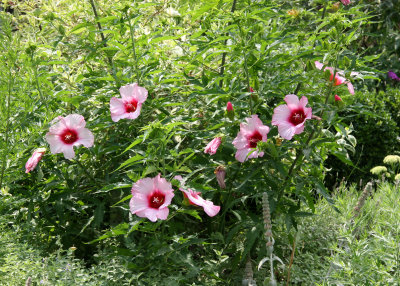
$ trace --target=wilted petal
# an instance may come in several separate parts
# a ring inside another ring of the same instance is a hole
[[[207,153],[211,155],[214,155],[218,149],[221,143],[221,137],[216,137],[211,141],[209,142],[204,151],[204,153]]]

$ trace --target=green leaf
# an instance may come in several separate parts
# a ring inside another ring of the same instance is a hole
[[[103,235],[96,239],[89,242],[84,243],[87,244],[92,244],[99,241],[103,240],[107,238],[113,237],[126,234],[128,231],[129,227],[130,227],[128,223],[122,223],[120,224],[108,231]]]

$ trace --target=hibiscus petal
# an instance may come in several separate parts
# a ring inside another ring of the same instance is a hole
[[[238,149],[235,155],[235,157],[238,161],[243,163],[243,162],[247,160],[247,156],[250,151],[252,151],[252,149],[250,148],[244,148],[242,149]]]
[[[78,130],[78,141],[75,142],[74,145],[83,145],[86,147],[92,147],[94,143],[94,136],[90,130],[86,128],[81,128],[83,129]]]
[[[299,104],[299,100],[297,96],[294,94],[290,94],[286,95],[284,99],[290,109],[292,109],[297,108]]]
[[[233,140],[232,144],[234,145],[236,149],[240,149],[247,148],[249,144],[247,138],[243,136],[244,135],[240,132],[239,131],[237,137]]]
[[[162,208],[160,206],[160,208],[157,213],[157,217],[162,220],[166,220],[169,214],[169,209],[168,207]]]
[[[65,143],[62,147],[62,151],[64,155],[65,158],[68,159],[73,159],[75,157],[75,153],[73,147],[73,145],[65,145]]]
[[[86,124],[86,123],[83,116],[78,114],[70,114],[64,118],[64,121],[67,128],[74,129],[84,128]]]
[[[288,123],[280,123],[278,127],[278,131],[281,137],[288,140],[291,140],[295,133],[295,127],[292,125]]]
[[[123,100],[113,97],[110,101],[110,107],[111,117],[114,122],[118,122],[120,119],[125,118],[126,118],[127,115],[126,114],[125,104],[124,104]]]
[[[291,113],[291,111],[287,105],[280,105],[274,109],[274,112],[272,118],[271,124],[274,125],[278,125],[282,123],[287,122],[289,117]]]
[[[351,82],[347,82],[347,86],[350,93],[350,94],[354,95],[355,94],[354,89],[354,88]]]
[[[322,70],[323,66],[323,64],[318,61],[315,61],[315,65],[317,69]]]
[[[50,146],[50,150],[52,154],[54,154],[62,152],[63,147],[63,143],[61,141],[59,137],[59,135],[53,134],[50,132],[46,134],[45,137]]]
[[[136,100],[137,98],[138,103],[142,103],[147,99],[148,93],[147,89],[144,88],[137,85],[134,88],[134,96]]]
[[[148,208],[148,200],[146,195],[139,193],[135,193],[133,197],[131,199],[129,205],[131,213],[134,214]]]
[[[214,205],[211,201],[205,201],[205,205],[203,205],[203,208],[207,215],[211,217],[217,215],[220,210],[220,206],[218,206]]]
[[[299,134],[303,132],[304,130],[304,122],[300,124],[299,124],[294,127],[295,129],[294,135],[295,134]]]
[[[131,119],[135,119],[140,115],[142,104],[138,103],[137,106],[136,110],[133,112],[127,113],[127,117],[125,118]]]
[[[305,108],[305,107],[308,103],[308,101],[307,97],[303,96],[302,96],[299,102],[302,107]]]
[[[154,189],[154,185],[153,180],[152,178],[144,178],[139,180],[133,185],[133,186],[131,190],[132,194],[137,193],[135,192],[140,193],[146,195],[148,195],[152,193]]]
[[[129,98],[130,97],[134,95],[134,91],[135,87],[137,84],[135,82],[134,84],[130,84],[123,86],[119,89],[121,96],[123,100],[128,100]]]

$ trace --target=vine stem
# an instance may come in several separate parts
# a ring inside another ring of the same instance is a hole
[[[101,24],[99,21],[99,17],[97,11],[94,1],[95,0],[89,0],[90,3],[94,14],[95,16],[96,22],[99,30],[100,36],[102,40],[103,45],[106,49],[108,47],[106,38],[105,38]],[[105,52],[110,66],[112,71],[112,75],[118,86],[120,85],[119,81],[116,75],[115,68],[114,64],[111,57]]]
[[[220,76],[222,77],[224,74],[225,65],[227,52],[225,52],[222,54],[222,58],[220,68]],[[231,13],[235,12],[237,0],[234,0],[232,4]],[[221,89],[223,85],[223,79],[220,79],[219,86]],[[227,44],[227,38],[224,42],[225,47]],[[231,21],[228,25],[229,26],[231,25]],[[226,33],[226,36],[228,36],[228,33]]]

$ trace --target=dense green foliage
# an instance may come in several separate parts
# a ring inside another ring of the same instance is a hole
[[[375,284],[394,284],[399,279],[400,255],[399,248],[399,205],[391,203],[400,199],[400,194],[393,185],[383,184],[367,201],[363,207],[360,216],[352,223],[351,218],[359,196],[357,189],[353,186],[348,189],[340,187],[334,198],[341,213],[340,215],[331,211],[331,206],[323,199],[316,204],[315,216],[309,217],[301,222],[294,237],[288,235],[284,229],[276,229],[276,233],[281,237],[277,251],[284,259],[285,265],[289,265],[293,242],[295,238],[295,250],[291,273],[291,285],[337,285],[341,283],[350,285]],[[32,277],[32,281],[41,285],[112,285],[150,285],[178,285],[177,279],[181,279],[181,269],[174,269],[169,278],[155,276],[148,278],[133,274],[125,268],[126,259],[103,251],[96,255],[96,265],[85,269],[80,261],[75,258],[73,248],[65,252],[61,250],[49,256],[42,256],[38,250],[26,244],[22,228],[11,228],[6,224],[11,217],[3,216],[0,222],[1,238],[0,275],[1,285],[21,285],[28,277]],[[207,255],[208,260],[203,260],[201,267],[218,267],[219,263]],[[281,265],[277,269],[279,276],[286,279],[288,268]],[[214,285],[219,279],[203,278],[201,285]],[[255,272],[255,277],[262,280],[263,272]],[[4,202],[12,204],[12,199],[8,198]],[[219,258],[226,261],[226,255]]]
[[[265,244],[261,197],[267,192],[274,227],[290,233],[304,217],[313,215],[316,200],[323,196],[334,210],[334,201],[330,195],[334,184],[344,176],[357,181],[369,166],[397,148],[399,125],[397,82],[386,79],[387,70],[398,68],[389,64],[398,53],[398,46],[387,52],[391,42],[384,37],[378,38],[379,46],[367,39],[377,33],[394,34],[396,15],[391,15],[385,25],[378,20],[391,12],[385,5],[376,10],[370,1],[345,6],[331,1],[231,1],[225,0],[153,2],[147,1],[66,1],[25,1],[15,5],[13,13],[1,13],[0,52],[0,90],[4,96],[0,100],[1,199],[11,196],[10,205],[2,206],[2,214],[11,214],[13,227],[23,226],[26,238],[47,251],[76,247],[75,256],[84,259],[88,265],[96,264],[96,256],[104,251],[127,267],[115,270],[144,281],[160,279],[171,284],[229,285],[239,284],[244,275],[240,271],[248,260],[259,262],[273,252]],[[167,221],[152,222],[129,212],[132,183],[158,174],[173,184],[175,194]],[[56,117],[77,113],[85,117],[87,127],[95,136],[93,148],[75,147],[76,157],[70,160],[61,153],[51,154],[46,136]],[[277,128],[271,125],[274,108],[284,103],[285,95],[294,93],[307,98],[314,117],[306,121],[304,130],[289,140],[282,140]],[[236,148],[232,145],[243,121],[256,113],[263,123],[271,127],[267,140],[256,142],[258,150],[265,156],[241,162],[235,159]],[[135,82],[150,92],[137,119],[112,121],[110,115],[110,98],[120,97],[119,88]],[[183,176],[186,185],[221,207],[220,213],[211,219],[201,210],[185,203],[176,175]],[[26,174],[23,167],[36,148],[44,147],[48,150],[34,171]],[[203,149],[214,137],[222,137],[222,143],[215,155],[205,154]],[[214,171],[220,166],[226,169],[226,188],[219,188]],[[228,101],[234,105],[235,118],[227,118],[226,109]],[[381,87],[386,82],[387,93],[373,93],[371,89]],[[315,66],[316,60],[333,69],[322,71]],[[346,80],[341,85],[331,80],[338,73]],[[346,85],[352,81],[357,95],[351,96]],[[285,260],[285,255],[276,245],[276,255]],[[378,136],[383,148],[371,135],[371,131]],[[340,102],[335,101],[335,93],[344,99]],[[267,275],[260,273],[260,280]]]

